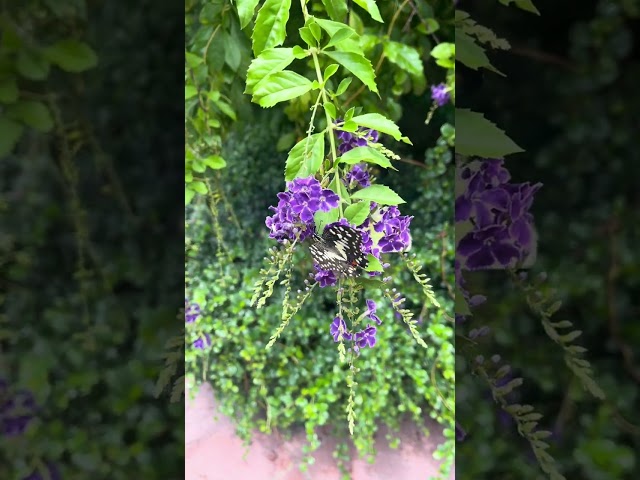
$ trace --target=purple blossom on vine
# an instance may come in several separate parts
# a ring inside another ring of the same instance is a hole
[[[330,332],[335,342],[338,342],[340,335],[342,335],[342,339],[349,342],[352,338],[352,334],[348,332],[348,330],[345,322],[340,316],[336,316],[330,327]]]
[[[431,98],[439,107],[443,106],[450,101],[450,95],[448,87],[443,83],[439,83],[441,84],[431,86]]]

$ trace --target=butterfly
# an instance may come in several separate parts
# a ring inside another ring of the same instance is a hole
[[[310,250],[314,261],[321,269],[334,272],[338,276],[355,276],[359,268],[366,268],[368,263],[366,255],[361,249],[363,242],[361,233],[354,228],[338,224],[334,224],[326,228],[321,236],[314,233],[310,246]]]

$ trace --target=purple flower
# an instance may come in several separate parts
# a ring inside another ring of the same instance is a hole
[[[352,133],[339,130],[337,134],[342,143],[338,147],[339,152],[343,154],[359,146],[365,146],[369,143],[374,143],[378,142],[379,134],[377,131],[360,126],[356,132]],[[337,119],[335,123],[338,124],[342,123],[342,119]]]
[[[367,308],[365,315],[366,316],[370,319],[374,321],[379,325],[382,323],[378,316],[376,315],[375,314],[377,307],[374,301],[372,300],[366,300]]]
[[[369,173],[365,169],[361,164],[355,164],[351,171],[347,172],[344,178],[343,183],[348,186],[353,187],[357,185],[361,187],[367,187],[371,185]]]
[[[456,249],[457,253],[466,258],[466,262],[465,266],[467,270],[472,270],[485,269],[491,267],[495,267],[496,262],[500,267],[507,267],[512,265],[514,261],[520,258],[520,250],[514,246],[509,235],[508,230],[505,226],[491,226],[478,231],[473,231],[464,236],[460,241]]]
[[[377,329],[374,327],[368,324],[366,328],[360,331],[355,334],[355,344],[354,349],[357,353],[360,348],[370,347],[371,349],[376,343],[376,337]]]
[[[450,99],[450,95],[447,86],[443,83],[439,83],[441,84],[431,86],[431,97],[434,102],[440,107],[448,103]]]
[[[384,232],[384,236],[379,240],[378,244],[381,249],[382,253],[399,252],[403,251],[409,248],[411,244],[411,238],[409,228],[410,223],[414,216],[401,216],[398,208],[394,206],[381,208],[382,217],[378,222],[373,225],[376,232]]]
[[[192,323],[196,321],[201,314],[201,310],[200,306],[196,303],[190,303],[185,298],[185,323]]]
[[[204,334],[204,336],[205,337],[201,336],[193,342],[193,346],[194,348],[202,350],[211,345],[211,339],[209,335],[210,334]]]
[[[317,282],[319,282],[320,287],[322,288],[335,285],[337,282],[337,278],[334,272],[321,269],[316,265],[315,267],[317,272],[314,277]]]
[[[338,316],[336,316],[330,327],[330,332],[334,339],[334,342],[338,342],[341,334],[343,340],[350,341],[352,338],[352,334],[348,332],[346,324],[342,318]]]
[[[268,207],[275,213],[265,219],[265,224],[270,230],[270,237],[282,243],[287,240],[294,241],[297,233],[302,241],[314,232],[314,215],[318,210],[327,212],[338,206],[340,198],[336,193],[329,189],[323,189],[318,181],[312,176],[304,178],[297,178],[287,184],[288,191],[278,193],[279,205]]]
[[[458,442],[464,441],[467,435],[466,431],[456,422],[455,425],[455,435],[456,441],[460,441]]]

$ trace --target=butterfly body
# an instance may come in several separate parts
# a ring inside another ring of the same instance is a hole
[[[310,250],[315,263],[322,269],[334,272],[338,276],[355,276],[358,272],[358,268],[366,268],[367,264],[366,254],[362,250],[362,237],[360,232],[353,228],[339,224],[335,224],[326,228],[321,236],[314,234],[311,241]]]

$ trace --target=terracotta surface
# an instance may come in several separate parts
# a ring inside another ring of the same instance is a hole
[[[257,433],[251,446],[247,450],[235,434],[232,422],[217,411],[213,393],[209,385],[203,385],[192,401],[187,391],[185,430],[186,451],[185,480],[340,480],[340,475],[332,455],[335,443],[330,437],[323,438],[321,446],[314,454],[316,461],[307,472],[301,472],[298,467],[302,454],[301,448],[305,441],[303,432],[287,441],[276,435],[265,435]],[[382,433],[376,443],[377,455],[375,464],[371,465],[364,460],[356,459],[351,466],[351,480],[427,480],[438,472],[438,463],[431,455],[442,440],[441,427],[436,423],[429,426],[432,435],[427,438],[419,434],[415,427],[408,424],[402,428],[400,447],[395,450],[389,449]],[[452,471],[449,479],[454,479],[456,474]]]

